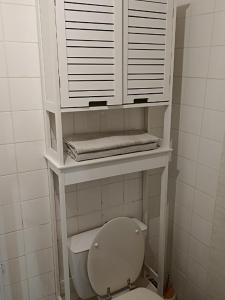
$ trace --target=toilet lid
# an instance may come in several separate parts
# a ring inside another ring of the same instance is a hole
[[[131,218],[121,217],[112,220],[103,226],[95,238],[89,251],[87,264],[89,279],[93,289],[97,295],[102,296],[106,295],[109,287],[112,294],[113,293],[127,286],[128,278],[133,283],[138,277],[142,268],[144,257],[144,238],[140,228]]]
[[[118,300],[153,300],[164,300],[160,296],[148,289],[144,288],[138,288],[134,290],[124,294],[116,298]]]

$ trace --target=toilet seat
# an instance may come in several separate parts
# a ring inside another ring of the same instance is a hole
[[[122,295],[115,298],[115,300],[150,300],[164,300],[160,296],[150,290],[149,290],[145,288],[137,288],[137,289],[130,291]]]
[[[92,287],[96,294],[100,296],[104,296],[108,293],[113,294],[128,286],[128,280],[133,284],[139,276],[143,265],[145,246],[144,238],[140,227],[132,219],[125,217],[121,217],[112,220],[104,225],[95,238],[89,251],[87,266],[89,279]]]

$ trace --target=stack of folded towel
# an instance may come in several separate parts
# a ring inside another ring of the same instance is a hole
[[[124,132],[98,133],[72,135],[64,138],[65,146],[65,150],[71,157],[77,161],[89,160],[91,159],[102,158],[111,156],[131,153],[135,152],[152,150],[158,148],[160,145],[160,139],[154,136],[142,131],[128,131]]]

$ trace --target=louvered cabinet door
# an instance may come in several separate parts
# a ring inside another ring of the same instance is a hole
[[[172,30],[173,24],[172,20],[173,12],[173,0],[124,0],[124,87],[124,103],[164,102],[169,101],[170,95],[170,91],[169,86],[171,66],[172,56]]]
[[[79,107],[109,105],[115,105],[122,104],[122,0],[57,0],[56,5],[57,22],[58,48],[61,97],[61,107]]]

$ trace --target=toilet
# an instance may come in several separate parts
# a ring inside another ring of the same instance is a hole
[[[76,235],[68,239],[69,257],[69,264],[74,286],[80,298],[87,299],[97,295],[101,299],[109,300],[114,298],[118,300],[162,300],[162,298],[147,288],[135,288],[134,284],[141,272],[144,260],[145,244],[144,234],[146,233],[146,225],[138,220],[125,217],[119,217],[108,222],[102,227]]]

